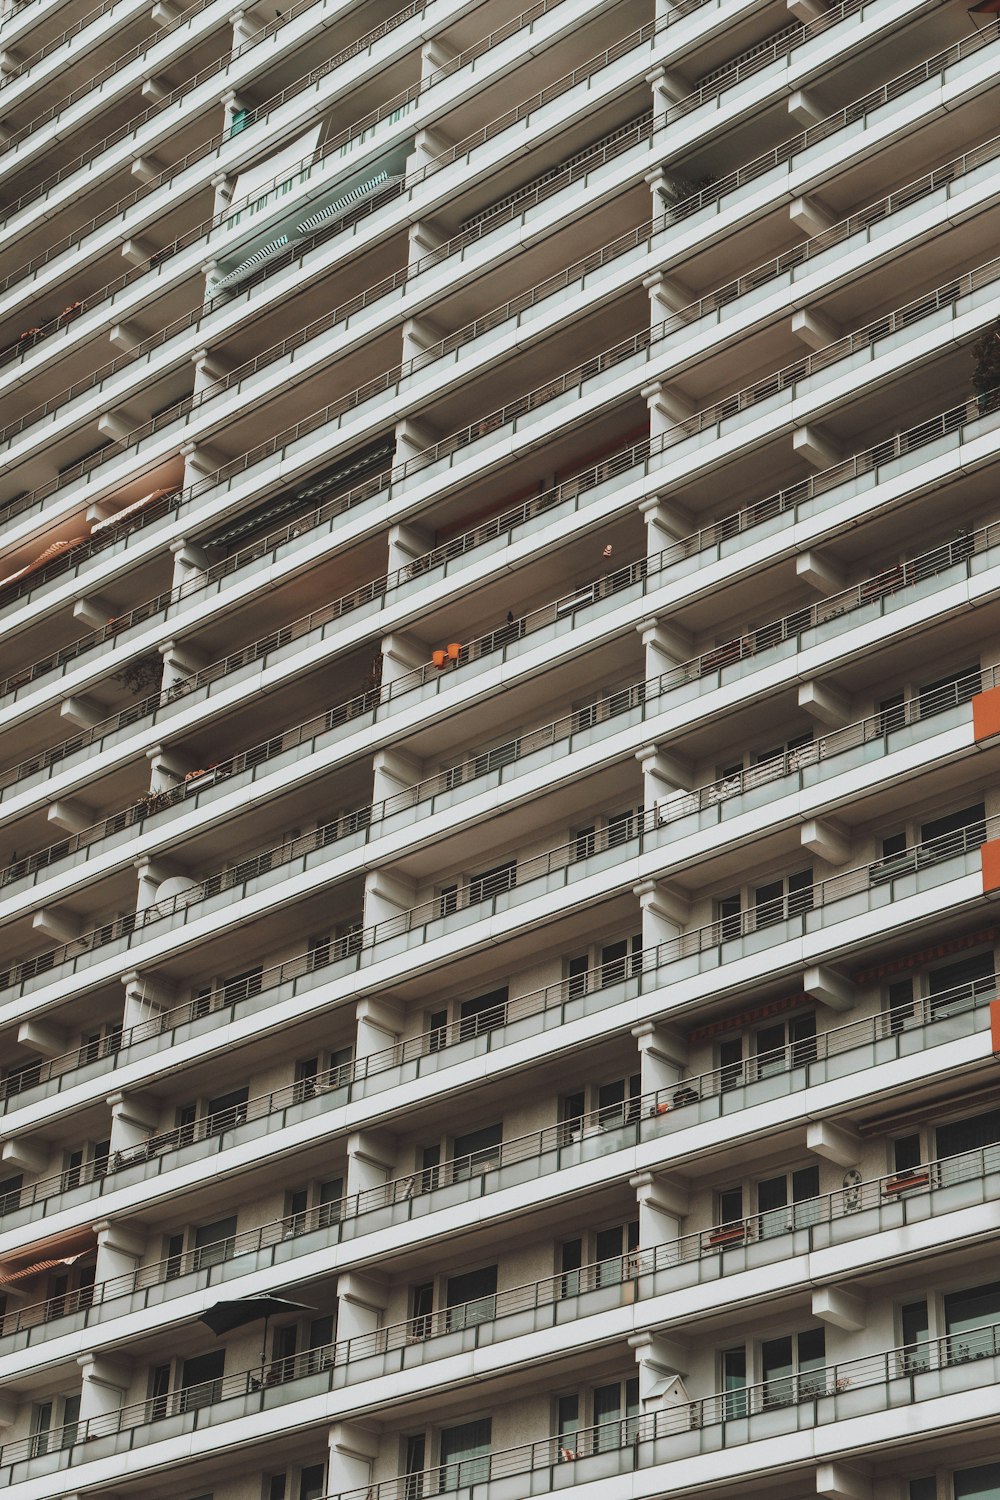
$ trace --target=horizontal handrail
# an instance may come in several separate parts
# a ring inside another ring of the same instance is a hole
[[[731,282],[694,304],[704,313],[719,309],[859,232],[867,231],[893,213],[911,205],[1000,155],[999,135],[899,189]],[[614,240],[428,348],[399,368],[402,375],[450,353],[540,303],[543,299],[638,246],[651,243],[656,232],[666,226],[663,215]],[[143,529],[183,502],[170,496],[118,527],[112,525],[33,572],[31,576],[0,588],[0,601],[7,602],[21,597],[114,544],[124,534]],[[210,569],[204,585],[195,579],[137,608],[159,608],[203,587],[264,551],[322,522],[327,508],[322,507]],[[274,348],[276,359],[340,323],[356,308],[356,298],[306,325]],[[99,373],[102,379],[132,360],[132,353],[115,359]],[[60,404],[89,387],[89,380],[68,389],[55,399]],[[136,354],[160,345],[164,330],[137,347]],[[187,317],[165,330],[171,334],[179,325],[189,326]],[[679,327],[691,308],[676,313]],[[131,624],[131,612],[122,617]]]
[[[983,1324],[961,1331],[830,1364],[648,1412],[610,1420],[594,1426],[410,1473],[332,1496],[328,1500],[412,1500],[413,1495],[435,1495],[542,1468],[548,1468],[710,1426],[732,1423],[735,1443],[752,1438],[740,1421],[783,1407],[815,1404],[815,1421],[837,1419],[836,1409],[821,1413],[817,1403],[849,1390],[908,1379],[912,1401],[921,1397],[915,1381],[922,1374],[1000,1355],[1000,1323]],[[283,1384],[281,1365],[307,1376],[333,1369],[330,1345],[270,1364],[138,1402],[98,1416],[2,1445],[0,1463],[10,1465],[61,1450],[67,1452],[78,1445],[180,1415],[202,1411],[222,1401]],[[936,1382],[926,1395],[940,1394]],[[280,1378],[267,1380],[272,1371]]]
[[[831,620],[869,607],[961,565],[971,577],[971,559],[1000,544],[1000,522],[995,522],[887,570],[667,670],[658,677],[658,692],[664,693],[795,639]],[[567,595],[460,647],[455,669],[498,653],[565,618],[574,619],[582,610],[637,585],[643,590],[661,575],[663,554],[641,560],[580,587]],[[16,986],[79,955],[125,938],[128,944],[147,927],[227,888],[224,875],[216,875],[192,890],[104,923],[92,930],[0,972],[0,990]],[[327,606],[296,625],[282,628],[240,653],[204,669],[166,690],[166,700],[207,684],[296,640],[338,617]],[[366,693],[361,708],[355,698],[329,712],[330,724],[345,722],[428,683],[447,680],[433,661]],[[442,916],[438,897],[378,925],[386,930],[366,929],[365,947]],[[547,874],[571,861],[576,841],[516,865],[520,881]],[[475,883],[456,888],[453,911],[475,901]]]
[[[997,684],[999,668],[993,666],[909,700],[890,712],[872,715],[688,793],[680,792],[659,803],[655,809],[656,827],[685,818],[791,776],[799,776],[805,769],[916,723],[925,722]],[[380,802],[357,809],[311,832],[249,857],[200,886],[191,901],[232,888],[245,893],[251,880],[361,832],[367,842],[382,822],[429,799],[489,774],[492,769],[514,763],[543,743],[557,743],[579,717],[580,710],[551,726],[551,732],[526,736],[507,747],[475,757],[471,766],[440,772]],[[190,1001],[172,1010],[159,1013],[154,1023],[145,1022],[47,1059],[8,1072],[0,1081],[0,1107],[26,1091],[63,1078],[102,1059],[117,1059],[130,1048],[190,1020]],[[344,1066],[348,1083],[429,1055],[476,1033],[468,1018],[425,1033]],[[521,1018],[564,1002],[563,985],[548,986],[497,1008],[506,1017],[512,1005]],[[479,769],[477,759],[488,763]]]
[[[730,1065],[678,1080],[675,1084],[549,1127],[510,1144],[522,1161],[524,1140],[538,1143],[538,1155],[629,1126],[645,1140],[662,1129],[664,1118],[711,1099],[732,1098],[758,1081],[794,1073],[853,1051],[988,1005],[998,990],[996,973],[924,999],[914,1000]],[[744,1219],[682,1236],[658,1248],[651,1266],[646,1252],[631,1252],[632,1275],[683,1264],[731,1248],[736,1239],[742,1246],[767,1239],[787,1228],[812,1228],[914,1193],[923,1193],[1000,1168],[1000,1145],[971,1151],[938,1163],[930,1163],[777,1210],[750,1214]],[[87,1309],[217,1263],[223,1251],[226,1259],[328,1228],[365,1211],[357,1195],[289,1215],[253,1231],[173,1256],[81,1290],[79,1300],[66,1309],[63,1296],[15,1310],[0,1322],[0,1336],[16,1332],[83,1307]],[[113,1172],[189,1143],[167,1144],[191,1127],[179,1127],[130,1149],[129,1159],[114,1167],[110,1158],[88,1176],[84,1168],[61,1174],[73,1188],[89,1181],[103,1182]],[[396,1181],[405,1184],[417,1183],[421,1194],[447,1184],[467,1167],[482,1166],[471,1157],[456,1159]],[[282,1110],[344,1087],[331,1070],[317,1078],[298,1082],[276,1092],[285,1099]],[[353,1341],[338,1362],[384,1351],[391,1329]],[[274,1111],[250,1101],[226,1112],[228,1132]],[[588,971],[594,989],[615,986],[625,977],[626,961]],[[503,1165],[502,1147],[491,1148],[491,1171]],[[491,1031],[507,1022],[482,1018],[483,1031]],[[557,1275],[532,1284],[538,1288],[565,1279]],[[646,1254],[641,1273],[634,1272],[634,1256]],[[21,1206],[9,1195],[1,1211]],[[582,998],[584,976],[577,976],[577,999]],[[414,1319],[395,1327],[405,1330],[424,1319]],[[406,1186],[403,1195],[408,1202],[417,1190]],[[469,1025],[465,1041],[478,1033]],[[725,1241],[713,1236],[728,1230]],[[962,1162],[972,1165],[963,1176]],[[216,1133],[223,1148],[221,1127]]]
[[[977,823],[910,848],[890,859],[878,860],[711,923],[660,944],[652,951],[658,968],[666,951],[677,957],[717,948],[746,935],[777,927],[849,895],[879,887],[978,848],[1000,825],[1000,814]],[[156,1134],[137,1144],[18,1188],[0,1198],[0,1216],[44,1203],[70,1190],[97,1182],[102,1193],[104,1183],[138,1163],[163,1162],[164,1156],[205,1140],[214,1140],[219,1151],[229,1144],[225,1138],[250,1121],[285,1112],[309,1099],[346,1088],[351,1079],[350,1067],[332,1069],[315,1080],[299,1081],[197,1121]],[[630,1104],[580,1117],[580,1128],[606,1128],[613,1117],[618,1124],[639,1121],[730,1091],[740,1082],[752,1082],[834,1054],[838,1049],[877,1039],[878,1028],[893,1022],[883,1013],[758,1057],[737,1067],[721,1067],[699,1077],[650,1092]],[[404,1203],[437,1188],[556,1150],[568,1143],[567,1127],[564,1122],[410,1174],[338,1200],[336,1208],[340,1220]],[[927,1001],[927,1015],[932,1021],[946,1004],[971,1000],[973,1007],[995,992],[993,977]],[[626,960],[601,967],[599,989],[626,977]],[[347,953],[358,934],[330,945],[330,955],[310,956],[313,973],[330,961],[337,946]],[[262,992],[264,974],[229,986],[241,991],[244,999]],[[629,839],[617,844],[603,840],[603,847],[628,847]],[[900,1009],[912,1016],[912,1004]]]
[[[86,458],[62,471],[59,476],[39,491],[30,492],[34,496],[39,497],[50,493],[96,471],[103,463],[118,459],[121,449],[117,443],[111,448],[101,448]],[[468,150],[481,143],[479,137],[484,141],[490,139],[495,128],[491,125],[467,140],[460,142],[442,156],[408,174],[399,186],[401,192],[417,182],[423,181],[429,172],[460,158]],[[594,67],[605,66],[608,56],[612,60],[622,52],[630,49],[623,44],[589,62],[584,69],[576,70],[544,93],[529,101],[531,109],[564,91],[562,86],[571,87],[583,76],[589,76],[588,70]],[[657,129],[663,129],[677,118],[684,115],[705,102],[705,98],[714,97],[728,85],[721,79],[718,84],[708,91],[698,90],[691,97],[695,102],[683,101],[669,110],[665,120],[658,124]],[[134,446],[144,436],[157,429],[157,425],[165,426],[176,419],[169,411],[160,417],[154,418],[138,430],[134,439],[131,434],[126,441],[129,446]],[[857,0],[842,0],[837,9],[822,18],[822,29],[831,24],[831,17],[839,20],[841,11],[849,15]],[[317,413],[297,424],[296,435],[300,426],[304,433],[315,429]],[[270,441],[279,446],[295,439],[284,432]],[[666,17],[652,24],[652,34],[667,21],[677,17]],[[512,121],[505,114],[497,128],[505,127]],[[35,503],[29,494],[16,503],[30,504]],[[706,0],[686,0],[687,4],[693,8]],[[322,148],[323,158],[333,147],[333,143],[329,143]],[[522,105],[513,112],[513,118],[521,118]],[[260,195],[264,193],[263,188],[254,194],[255,201],[263,201]],[[751,65],[751,71],[760,65],[759,58],[755,58]],[[331,412],[321,420],[330,420],[335,413]],[[232,204],[227,211],[231,216],[234,208]],[[231,470],[231,465],[225,465],[225,471]],[[281,178],[287,181],[287,172]],[[733,82],[739,81],[734,75]]]
[[[459,248],[476,242],[497,225],[491,220],[488,226],[477,228],[454,237],[427,256],[419,263],[395,274],[382,282],[377,289],[370,289],[357,298],[358,307],[369,306],[371,301],[405,284],[424,270],[437,265]],[[260,456],[270,456],[275,450],[272,439],[267,452],[259,456],[257,450],[233,460],[215,473],[202,479],[181,495],[181,503],[241,473]],[[6,519],[36,507],[50,494],[55,492],[62,484],[71,482],[71,476],[60,476],[48,484],[17,497],[0,507],[0,520]],[[696,199],[686,199],[675,205],[662,218],[663,226],[671,223],[688,212],[696,211],[691,205]],[[101,300],[122,285],[145,273],[145,268],[136,268],[102,290],[97,296],[97,300]],[[560,179],[546,181],[544,185],[525,207],[551,196],[566,184]],[[359,220],[375,210],[385,199],[369,199],[352,209],[352,221]],[[978,45],[985,45],[1000,34],[1000,20],[974,33]],[[799,150],[809,143],[805,138],[810,132],[806,132],[786,143],[787,152],[783,159],[789,160]],[[343,227],[339,223],[318,232],[310,238],[310,244],[318,243]],[[284,261],[272,261],[258,272],[258,280],[263,280],[275,270]],[[158,253],[157,264],[183,245],[179,240],[176,245]],[[748,181],[768,168],[762,166],[759,173],[752,170],[762,159],[739,170],[750,174]],[[645,138],[651,133],[648,125],[637,134],[637,139]],[[610,156],[618,155],[623,148],[622,143],[617,143]],[[940,66],[946,66],[950,58],[941,53],[937,60],[944,59]],[[668,16],[659,20],[658,25],[669,24],[672,18]],[[840,112],[844,119],[833,117],[845,124],[850,106],[847,111]],[[405,188],[405,179],[403,184],[391,191],[395,193]],[[254,281],[245,284],[248,289],[258,282]],[[772,153],[765,159],[770,166]],[[695,0],[699,6],[708,0]],[[819,131],[820,125],[809,129]],[[571,173],[569,180],[577,180]],[[86,465],[91,460],[84,460],[84,470]],[[971,42],[974,38],[967,38],[965,42]],[[779,151],[786,148],[774,148]],[[101,458],[98,453],[94,458]]]

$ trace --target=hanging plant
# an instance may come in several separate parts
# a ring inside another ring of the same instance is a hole
[[[984,331],[971,347],[974,364],[972,382],[978,399],[980,414],[1000,408],[1000,317],[993,325]]]
[[[160,686],[162,673],[162,660],[159,653],[151,653],[131,661],[112,675],[112,680],[122,686],[128,693],[135,695],[147,692]]]

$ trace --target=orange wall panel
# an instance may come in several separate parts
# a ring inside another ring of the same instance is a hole
[[[977,742],[993,737],[1000,734],[1000,687],[995,687],[973,697],[972,701],[973,707],[974,735]]]
[[[1000,889],[1000,839],[993,839],[981,845],[983,890],[985,895]]]
[[[990,1005],[991,1032],[992,1038],[992,1050],[994,1054],[1000,1054],[1000,1000],[993,1000]]]

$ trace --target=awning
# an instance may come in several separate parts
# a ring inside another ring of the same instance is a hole
[[[29,564],[14,573],[0,580],[0,588],[10,584],[41,569],[46,563],[87,540],[83,535],[68,539],[54,542]]]
[[[127,506],[120,511],[97,522],[91,527],[91,536],[99,534],[103,530],[112,528],[131,515],[143,509],[157,500],[174,492],[170,487],[157,489],[153,491]]]
[[[402,180],[402,174],[390,177],[387,171],[383,170],[367,181],[315,212],[300,223],[296,231],[297,237],[302,238],[364,198],[371,195],[376,189],[393,184]]]
[[[91,1229],[65,1235],[35,1247],[34,1253],[37,1258],[20,1265],[0,1265],[0,1287],[18,1284],[50,1270],[73,1265],[96,1248],[96,1240]]]
[[[218,280],[212,282],[209,291],[212,296],[218,291],[239,283],[247,277],[259,266],[273,258],[285,250],[290,243],[288,234],[284,234],[257,250],[233,270]]]
[[[275,189],[278,180],[284,177],[291,178],[309,167],[320,140],[322,126],[320,122],[289,145],[257,162],[239,173],[235,182],[231,202],[232,213],[236,217],[247,202]]]

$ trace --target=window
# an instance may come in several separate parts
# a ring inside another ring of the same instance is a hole
[[[924,685],[919,690],[919,708],[921,717],[926,717],[970,700],[980,690],[981,676],[978,664],[972,664]]]
[[[319,1071],[319,1058],[315,1056],[310,1058],[300,1060],[295,1064],[293,1097],[295,1102],[301,1102],[315,1097],[317,1091],[316,1082]]]
[[[820,1369],[825,1364],[825,1334],[822,1328],[804,1331],[799,1334],[766,1341],[761,1345],[762,1375],[765,1387],[764,1402],[767,1407],[791,1405],[797,1400],[812,1398],[823,1393],[825,1386],[824,1376],[818,1375],[809,1380],[807,1372]]]
[[[248,1088],[241,1088],[210,1099],[207,1106],[206,1135],[217,1135],[232,1129],[245,1122],[247,1113]]]
[[[443,918],[455,912],[458,905],[458,885],[454,883],[441,887],[438,897],[438,917]]]
[[[980,1149],[1000,1143],[1000,1110],[993,1110],[955,1122],[938,1126],[936,1132],[936,1153],[939,1158],[949,1157],[965,1151]]]
[[[404,1464],[404,1472],[406,1479],[404,1490],[404,1500],[419,1500],[423,1493],[423,1475],[426,1465],[426,1441],[423,1433],[407,1437]]]
[[[741,917],[742,905],[740,894],[734,894],[720,899],[717,903],[717,919],[719,930],[719,940],[723,942],[739,938],[742,932],[742,921]]]
[[[504,987],[462,1002],[460,1008],[459,1040],[465,1040],[504,1025],[506,1020],[506,1010],[508,998],[508,988]]]
[[[935,847],[933,851],[939,858],[946,858],[965,849],[978,848],[986,839],[984,803],[978,803],[959,811],[921,825],[920,842],[925,845],[932,843]],[[925,850],[925,855],[933,852]]]
[[[722,1351],[720,1358],[720,1369],[722,1389],[724,1394],[724,1415],[726,1419],[738,1419],[748,1415],[747,1375],[747,1361],[745,1348],[741,1346]]]
[[[491,1446],[491,1418],[485,1418],[442,1431],[440,1439],[440,1489],[447,1490],[466,1488],[478,1483],[484,1483],[489,1477],[489,1457]]]
[[[149,1381],[149,1421],[161,1420],[167,1416],[171,1374],[171,1365],[165,1364],[153,1368],[150,1372]]]
[[[754,921],[757,931],[812,909],[812,870],[804,870],[756,888],[754,892]]]
[[[786,1022],[781,1022],[759,1029],[754,1039],[757,1077],[764,1077],[783,1072],[790,1068],[806,1066],[816,1058],[816,1024],[814,1014],[794,1016]]]
[[[954,1475],[954,1488],[955,1500],[1000,1500],[1000,1462],[996,1462],[971,1469],[956,1471]]]
[[[916,1012],[914,1001],[912,980],[904,979],[888,984],[886,995],[886,1007],[888,1015],[889,1035],[899,1035],[914,1019]]]
[[[469,902],[473,905],[490,900],[513,889],[516,884],[516,874],[517,864],[516,860],[510,860],[502,864],[472,876],[469,885]]]
[[[556,1435],[561,1449],[571,1456],[576,1456],[575,1438],[582,1425],[580,1414],[580,1399],[578,1395],[573,1394],[558,1398],[556,1417]]]
[[[1000,1282],[993,1283],[946,1294],[944,1298],[945,1327],[949,1335],[961,1335],[987,1328],[994,1323],[1000,1322]],[[965,1352],[978,1354],[986,1346],[992,1353],[992,1338],[985,1346],[981,1339],[969,1338]],[[960,1357],[963,1351],[962,1341],[953,1341],[950,1353],[953,1359]]]
[[[453,1175],[455,1181],[465,1180],[498,1165],[502,1139],[502,1124],[497,1124],[456,1137],[454,1143],[454,1155],[455,1161]]]
[[[441,1010],[430,1013],[427,1023],[427,1030],[429,1035],[428,1049],[431,1054],[444,1049],[447,1045],[448,1010]]]
[[[640,933],[629,938],[606,945],[601,950],[601,987],[605,988],[613,984],[622,982],[626,977],[642,972],[642,939]]]
[[[628,1278],[628,1257],[639,1249],[639,1223],[635,1220],[597,1232],[595,1240],[595,1250],[597,1263],[597,1285],[601,1287],[618,1284]]]
[[[219,1350],[183,1361],[181,1380],[181,1411],[191,1411],[212,1404],[220,1399],[225,1360],[225,1350]]]
[[[904,726],[906,722],[906,702],[904,694],[898,693],[880,701],[878,719],[878,732],[879,736],[885,736]]]
[[[310,972],[326,967],[330,963],[331,951],[331,942],[329,934],[323,936],[310,938],[308,945],[307,958],[307,967]]]
[[[635,836],[635,815],[631,810],[612,815],[608,818],[607,827],[607,848],[619,847]]]
[[[724,1092],[739,1087],[743,1081],[743,1042],[742,1038],[724,1040],[719,1047],[719,1059],[720,1089]]]
[[[716,1208],[717,1224],[721,1227],[742,1227],[743,1219],[743,1192],[741,1186],[721,1191],[717,1194],[717,1203]]]
[[[921,1143],[919,1133],[915,1133],[897,1139],[893,1144],[893,1163],[894,1171],[898,1173],[911,1170],[921,1163]]]
[[[568,987],[567,998],[572,1001],[586,995],[588,983],[587,979],[590,963],[589,954],[581,954],[569,959],[567,963],[567,969]]]
[[[577,1238],[563,1244],[560,1252],[561,1297],[570,1297],[578,1295],[581,1289],[580,1271],[583,1263],[583,1239]]]
[[[908,1500],[937,1500],[937,1485],[936,1478],[932,1476],[911,1480],[908,1489]]]
[[[928,1303],[924,1300],[903,1305],[900,1309],[900,1323],[902,1339],[902,1365],[904,1373],[914,1373],[928,1368],[928,1351],[925,1345],[930,1337]]]
[[[586,859],[594,854],[596,846],[596,828],[592,825],[576,832],[573,837],[573,859],[578,862]]]
[[[195,1266],[198,1270],[221,1263],[233,1253],[233,1243],[236,1232],[237,1216],[233,1216],[198,1227],[194,1232]]]
[[[474,1271],[460,1274],[449,1278],[446,1285],[446,1306],[449,1310],[447,1324],[449,1330],[469,1328],[494,1318],[497,1287],[497,1266],[493,1265]]]
[[[240,974],[226,978],[223,982],[223,1003],[228,1004],[235,1004],[261,993],[263,968],[259,965]]]
[[[597,1097],[598,1123],[605,1128],[612,1128],[638,1118],[640,1113],[641,1079],[640,1074],[633,1074],[628,1079],[619,1080],[600,1086]]]
[[[605,1452],[626,1446],[634,1441],[637,1433],[637,1419],[639,1411],[638,1378],[631,1378],[595,1388],[594,1393],[594,1424],[596,1429],[594,1439],[595,1452]]]
[[[760,1232],[762,1237],[780,1233],[816,1222],[818,1208],[819,1184],[819,1170],[817,1166],[811,1166],[761,1181],[757,1185],[757,1209],[761,1217]]]
[[[930,971],[928,978],[932,1018],[954,1015],[970,1008],[977,997],[992,994],[995,988],[993,951],[989,950]]]

